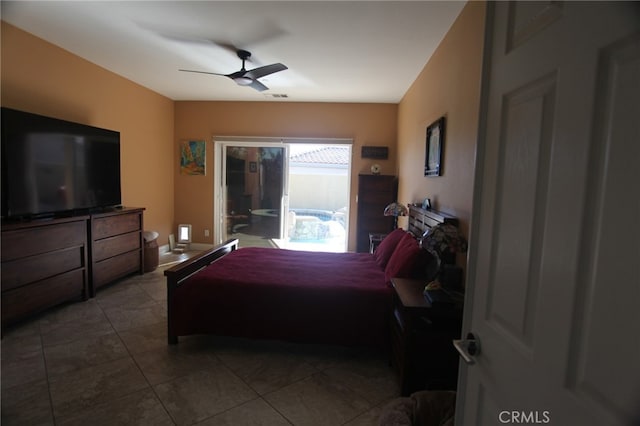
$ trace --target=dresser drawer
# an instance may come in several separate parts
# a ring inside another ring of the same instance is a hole
[[[85,267],[85,260],[84,246],[80,246],[56,251],[28,257],[2,263],[2,292],[11,289],[77,269]]]
[[[109,283],[117,279],[128,275],[135,272],[140,272],[142,263],[141,255],[141,251],[138,250],[109,258],[100,262],[95,263],[93,267],[93,285],[94,289]]]
[[[2,262],[53,251],[70,247],[84,245],[86,241],[86,220],[55,224],[49,224],[45,226],[39,226],[2,232],[2,250],[1,254]]]
[[[86,297],[85,275],[84,270],[76,270],[25,286],[11,290],[2,292],[2,323],[10,322],[30,315],[69,300],[80,300]]]
[[[115,215],[97,218],[92,219],[92,239],[95,240],[135,231],[140,231],[142,227],[142,214],[132,213],[134,214],[127,214]]]
[[[114,237],[106,238],[96,241],[93,246],[93,257],[94,261],[98,262],[108,258],[134,250],[141,249],[141,235],[138,231],[125,234],[119,235]]]

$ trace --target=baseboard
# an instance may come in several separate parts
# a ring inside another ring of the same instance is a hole
[[[189,244],[190,250],[199,251],[203,251],[208,250],[214,247],[214,245],[212,244],[198,243],[191,243]],[[159,254],[164,254],[169,253],[171,252],[170,245],[166,244],[164,245],[159,246]]]

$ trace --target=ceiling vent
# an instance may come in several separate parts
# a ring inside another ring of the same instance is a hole
[[[288,95],[286,94],[265,94],[264,96],[267,98],[279,98],[277,99],[284,98],[288,98]]]

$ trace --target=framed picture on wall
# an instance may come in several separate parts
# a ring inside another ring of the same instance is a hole
[[[180,170],[182,175],[205,175],[206,167],[206,144],[204,140],[189,140],[187,141],[181,141],[180,148]]]
[[[425,161],[424,176],[441,176],[442,172],[442,153],[444,141],[445,129],[445,117],[443,116],[427,127],[426,134],[426,144]]]

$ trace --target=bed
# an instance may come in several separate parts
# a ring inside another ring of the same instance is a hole
[[[391,276],[419,276],[424,268],[427,252],[420,249],[415,236],[444,220],[443,216],[432,214],[426,222],[423,209],[411,207],[410,226],[412,233],[399,229],[391,232],[377,248],[375,254],[363,253],[322,253],[270,248],[238,247],[238,240],[231,240],[167,270],[168,342],[176,345],[179,336],[206,334],[311,343],[386,347],[390,333],[389,324],[393,290],[390,284]]]

